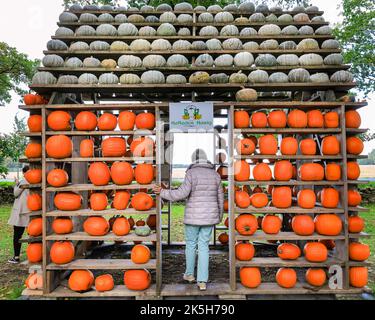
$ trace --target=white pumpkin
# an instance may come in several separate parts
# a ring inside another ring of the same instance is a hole
[[[238,16],[235,20],[235,23],[238,24],[248,24],[249,22],[248,18],[241,16],[239,18]]]
[[[218,5],[210,5],[209,7],[208,5],[207,11],[210,12],[217,12],[222,11],[222,7]]]
[[[260,12],[266,14],[269,12],[269,9],[267,5],[265,4],[260,4],[256,7],[255,12]]]
[[[298,33],[301,35],[313,35],[314,33],[314,29],[310,26],[301,26],[303,27],[299,28]]]
[[[335,53],[333,54],[331,54],[325,57],[323,62],[324,62],[325,65],[339,65],[343,64],[343,56],[341,54]]]
[[[194,84],[204,84],[209,82],[210,77],[208,73],[206,72],[201,71],[197,71],[190,75],[189,79],[189,83]]]
[[[68,12],[62,12],[59,17],[59,21],[62,23],[66,23],[77,22],[78,20],[77,14],[76,16],[75,14]]]
[[[277,64],[281,66],[298,66],[299,64],[299,58],[297,55],[293,54],[283,54],[277,57]]]
[[[239,52],[241,53],[237,53],[234,58],[234,65],[237,67],[251,67],[251,66],[254,62],[254,58],[252,54],[249,52]]]
[[[257,94],[256,90],[249,88],[245,88],[247,89],[242,89],[236,92],[236,100],[239,102],[247,102],[256,101],[257,99]]]
[[[297,46],[297,49],[300,50],[312,50],[319,49],[319,45],[317,41],[315,39],[307,38],[302,40],[301,40]]]
[[[190,29],[188,28],[183,27],[185,28],[180,28],[178,31],[177,35],[182,37],[186,36],[190,36],[191,34]]]
[[[215,67],[229,67],[233,65],[233,57],[229,54],[222,54],[224,55],[220,55],[215,59],[214,63]]]
[[[258,66],[265,67],[269,67],[276,66],[277,64],[277,59],[271,54],[259,54],[255,60],[255,65]]]
[[[203,50],[207,50],[207,47],[205,42],[203,41],[193,41],[191,47],[192,50],[203,51]]]
[[[320,9],[316,6],[310,6],[306,7],[305,11],[308,12],[318,12],[319,10]]]
[[[249,1],[245,1],[241,3],[240,3],[238,7],[239,12],[240,11],[242,11],[246,12],[251,13],[255,12],[255,7],[254,3],[253,3]]]
[[[96,30],[96,34],[99,36],[116,36],[117,34],[117,30],[113,25],[107,24],[102,24],[98,26]]]
[[[79,68],[83,67],[83,63],[79,58],[75,57],[71,57],[65,61],[65,67],[70,68]]]
[[[55,36],[60,37],[69,37],[74,36],[74,31],[71,30],[71,29],[64,27],[60,27],[56,30],[55,35]]]
[[[118,28],[118,35],[121,36],[134,36],[138,35],[138,30],[136,26],[131,23],[122,23]]]
[[[144,39],[137,39],[133,41],[132,41],[130,45],[130,50],[133,51],[148,51],[151,49],[151,45],[149,41]]]
[[[93,74],[87,73],[83,73],[78,79],[78,83],[81,84],[97,84],[99,81],[97,77]]]
[[[88,43],[80,41],[76,42],[75,42],[70,45],[69,50],[70,51],[74,52],[75,51],[86,51],[90,50],[90,47]]]
[[[173,54],[167,59],[167,63],[166,61],[168,67],[185,67],[189,65],[189,63],[188,59],[184,56],[180,54]]]
[[[78,77],[73,75],[61,75],[58,79],[57,84],[78,84]]]
[[[199,30],[199,36],[210,36],[215,37],[219,35],[219,32],[216,27],[210,26],[205,26]]]
[[[130,55],[122,55],[118,60],[117,64],[118,64],[119,67],[124,68],[138,68],[142,66],[142,61],[138,56]]]
[[[160,84],[165,83],[165,78],[162,72],[155,70],[145,71],[141,76],[141,79],[142,83],[147,84]]]
[[[98,17],[96,15],[89,13],[83,13],[80,15],[79,22],[82,23],[94,23],[98,21]]]
[[[242,48],[242,41],[237,38],[228,38],[230,39],[226,39],[222,44],[224,50],[241,50]]]
[[[262,70],[255,70],[251,72],[248,77],[248,82],[251,83],[268,83],[268,78],[269,80],[268,74],[266,71]]]
[[[227,74],[223,73],[218,73],[210,75],[209,83],[228,83],[229,77]]]
[[[222,50],[222,45],[220,40],[216,39],[210,39],[206,41],[206,45],[209,51],[210,50],[214,50],[212,51],[218,50]]]
[[[186,77],[180,74],[172,74],[167,76],[166,81],[167,84],[183,84],[187,83],[187,81]]]
[[[83,6],[83,10],[86,11],[98,11],[99,9],[100,8],[96,5],[92,4],[87,4]]]
[[[266,19],[263,13],[257,12],[258,13],[254,13],[249,17],[249,21],[252,23],[265,22]]]
[[[130,49],[129,47],[125,42],[121,41],[115,41],[111,44],[110,48],[110,51],[128,51]]]
[[[145,22],[150,23],[159,23],[159,19],[158,17],[153,15],[150,15],[145,18]]]
[[[114,22],[114,18],[111,14],[107,13],[103,13],[98,16],[98,21],[102,23],[109,23]]]
[[[329,76],[325,73],[316,73],[310,76],[310,81],[315,83],[324,82],[329,82]]]
[[[306,69],[300,68],[296,68],[298,69],[293,69],[288,73],[289,82],[295,83],[304,82],[309,82],[310,80],[310,74]]]
[[[166,51],[171,50],[172,46],[170,42],[168,40],[164,39],[157,39],[153,41],[151,45],[151,50],[154,51]]]
[[[160,25],[157,30],[157,35],[162,36],[175,36],[176,34],[176,30],[174,26],[172,24],[168,23],[164,23]]]
[[[227,4],[229,5],[224,6],[223,10],[226,11],[238,11],[238,8],[236,4]]]
[[[193,9],[192,5],[190,3],[186,2],[183,2],[179,3],[174,6],[174,10],[177,11],[192,11]]]
[[[176,16],[173,12],[168,11],[163,13],[162,13],[159,18],[159,21],[162,23],[175,23],[177,21],[177,17]]]
[[[319,28],[315,30],[315,34],[318,35],[331,35],[332,33],[332,28],[328,26],[323,26],[319,27]]]
[[[247,83],[248,79],[248,77],[240,71],[236,73],[232,73],[229,78],[229,83],[239,83],[244,84],[242,83]]]
[[[177,22],[181,24],[189,24],[193,23],[193,19],[192,15],[188,14],[179,14],[177,18]]]
[[[51,51],[63,51],[68,50],[68,46],[63,41],[59,40],[49,40],[47,43],[47,49]]]
[[[353,82],[354,79],[353,74],[348,71],[344,70],[340,70],[336,72],[331,76],[330,81],[335,82]]]
[[[64,61],[62,57],[54,54],[50,55],[47,55],[43,57],[42,62],[43,66],[46,67],[63,67],[64,65]]]
[[[340,44],[337,40],[333,39],[329,39],[324,41],[323,42],[321,46],[322,49],[338,49],[340,48]]]
[[[271,83],[286,83],[290,80],[288,80],[288,75],[282,72],[275,72],[270,75],[268,80],[270,84]]]
[[[117,62],[115,60],[111,59],[105,59],[101,62],[101,66],[106,69],[113,69],[117,67]]]
[[[214,61],[211,55],[207,54],[200,54],[196,59],[194,63],[195,66],[200,67],[211,67],[214,65]]]
[[[117,84],[119,83],[119,79],[115,74],[111,73],[103,73],[105,74],[101,74],[99,78],[99,84]]]
[[[293,20],[296,22],[309,23],[310,21],[310,20],[309,16],[305,13],[299,13],[295,15],[294,14]]]
[[[259,48],[262,50],[274,50],[278,49],[279,45],[278,41],[273,39],[268,39],[270,40],[266,40],[261,43]]]
[[[140,12],[151,12],[155,11],[155,8],[152,6],[149,5],[145,5],[140,8]]]
[[[295,13],[301,13],[305,12],[305,10],[304,6],[297,5],[297,6],[292,9],[292,12]]]
[[[69,7],[69,11],[82,11],[82,9],[83,9],[81,5],[77,4],[74,4]]]
[[[95,36],[96,34],[96,30],[92,27],[87,25],[83,25],[76,29],[76,36]]]
[[[320,22],[325,22],[325,20],[323,16],[316,16],[312,18],[311,21],[312,22],[318,22],[322,23]]]
[[[250,41],[243,44],[243,49],[249,51],[255,51],[259,49],[259,45],[258,43],[253,41]]]
[[[161,4],[156,7],[156,11],[164,12],[165,11],[173,11],[172,7],[168,4],[164,4],[166,3],[162,4]]]
[[[206,11],[206,7],[202,6],[203,5],[199,5],[195,7],[194,10],[194,11],[198,12],[196,11]]]
[[[164,57],[160,55],[148,55],[145,57],[144,58],[142,63],[144,68],[155,68],[162,67],[166,65],[166,61]]]
[[[58,83],[56,78],[52,73],[48,72],[36,72],[32,79],[32,85],[49,85]]]
[[[214,22],[214,18],[212,14],[207,12],[203,12],[205,13],[201,13],[198,17],[198,22],[201,23],[210,23]]]
[[[222,36],[237,36],[239,35],[239,31],[237,27],[234,25],[226,25],[221,29],[220,34]]]
[[[121,75],[120,80],[120,84],[140,84],[141,82],[141,80],[139,76],[135,74],[132,74],[129,73]]]
[[[148,26],[144,26],[140,28],[138,32],[139,36],[155,36],[156,34],[156,30],[152,27]]]
[[[101,63],[99,59],[92,57],[86,57],[83,62],[83,66],[86,68],[99,68],[101,65]]]
[[[279,35],[281,34],[281,30],[279,26],[274,24],[266,24],[259,28],[258,33],[260,35],[266,35],[264,36],[273,35]]]
[[[293,21],[293,17],[289,14],[283,14],[278,17],[278,22],[283,23],[292,23]]]
[[[251,27],[245,27],[247,28],[243,28],[240,32],[240,36],[242,37],[246,37],[253,36],[258,34],[257,30]]]
[[[172,46],[172,49],[176,51],[180,51],[191,50],[191,43],[189,41],[185,40],[178,40],[174,42]]]
[[[90,43],[90,50],[95,51],[108,51],[110,48],[110,44],[104,41],[92,41],[94,42]]]
[[[289,25],[289,26],[284,27],[281,32],[281,34],[286,35],[298,35],[299,32],[297,27],[293,25]]]
[[[220,12],[215,15],[214,20],[217,23],[230,23],[234,21],[234,17],[233,16],[230,12],[224,11],[225,12]]]
[[[266,22],[271,22],[273,23],[278,22],[278,19],[276,15],[272,13],[272,14],[267,15],[266,18]]]
[[[118,23],[126,23],[128,20],[126,15],[124,14],[117,14],[115,17],[115,22]]]
[[[127,17],[128,21],[128,22],[133,23],[142,23],[146,20],[145,19],[142,15],[138,14],[133,14]]]
[[[305,54],[301,56],[300,55],[299,61],[301,66],[309,66],[322,65],[323,63],[323,59],[320,55],[313,53],[309,53],[311,54]]]
[[[290,41],[285,41],[281,43],[280,42],[279,49],[284,50],[295,50],[297,48],[297,44],[293,41],[289,40]]]

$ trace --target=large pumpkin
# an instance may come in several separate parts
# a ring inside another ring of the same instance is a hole
[[[260,268],[252,267],[242,267],[239,272],[239,274],[240,280],[242,285],[248,288],[257,288],[261,283],[261,273],[259,269]]]
[[[85,232],[92,236],[102,236],[106,235],[109,231],[109,224],[107,220],[104,217],[100,216],[91,216],[93,217],[88,217],[85,221],[83,225],[83,228]]]
[[[87,291],[91,288],[94,283],[94,277],[91,271],[87,270],[74,270],[70,276],[68,281],[68,285],[70,289],[74,291],[81,292]]]
[[[43,254],[42,256],[43,248],[43,247],[42,243],[29,243],[26,250],[26,255],[29,262],[32,263],[37,263],[41,261],[42,261]]]
[[[138,264],[143,264],[147,263],[150,259],[151,258],[151,254],[150,250],[147,246],[140,244],[138,244],[133,247],[131,251],[131,259],[133,263]]]
[[[347,128],[359,128],[361,124],[361,118],[359,113],[355,110],[349,110],[345,112],[345,123]]]
[[[25,153],[24,153],[27,158],[40,158],[42,155],[42,145],[39,143],[33,142],[29,142],[31,143],[28,143],[25,149]]]
[[[46,150],[47,154],[49,157],[58,159],[67,158],[71,156],[72,154],[73,145],[71,139],[68,137],[64,135],[55,135],[57,136],[52,136],[47,139],[46,146]]]
[[[244,160],[239,160],[234,163],[234,179],[237,181],[245,181],[249,180],[250,176],[250,165]]]
[[[359,217],[361,216],[355,215],[357,216],[350,216],[348,219],[348,229],[349,233],[359,233],[363,231],[365,225],[364,222],[363,218]]]
[[[321,269],[309,268],[306,272],[305,276],[306,280],[310,285],[318,287],[323,286],[325,283],[327,278],[326,273],[324,270],[325,269]]]
[[[302,140],[301,139],[299,146],[300,150],[303,155],[315,155],[316,153],[316,142],[311,138],[307,138]]]
[[[248,138],[246,138],[239,140],[236,144],[236,150],[239,155],[250,155],[254,153],[256,147],[254,142],[252,139]]]
[[[51,226],[54,233],[59,234],[67,234],[72,232],[73,230],[73,223],[71,219],[69,218],[55,218],[53,222],[52,221],[52,226]]]
[[[349,270],[349,281],[350,285],[357,288],[361,288],[367,285],[368,281],[368,269],[365,267],[351,267]]]
[[[94,143],[92,139],[85,139],[80,142],[80,157],[89,158],[94,156]]]
[[[42,199],[41,195],[37,193],[28,194],[26,204],[28,209],[31,211],[37,211],[42,209]]]
[[[253,176],[256,181],[267,181],[272,180],[272,172],[268,164],[264,163],[259,163],[254,167],[253,172]]]
[[[362,200],[361,194],[356,190],[352,189],[349,189],[348,192],[348,206],[350,207],[354,207],[359,206]]]
[[[138,291],[147,289],[150,286],[151,282],[151,276],[148,270],[142,269],[138,270],[129,270],[125,271],[124,278],[124,283],[126,287],[130,290],[134,290]]]
[[[268,234],[275,234],[279,233],[280,229],[281,229],[282,221],[279,217],[275,215],[268,214],[263,217],[261,225],[263,231]]]
[[[99,117],[97,125],[99,129],[99,130],[106,131],[111,131],[115,129],[117,125],[117,120],[116,116],[110,113],[105,113]]]
[[[290,187],[285,186],[282,186],[278,187],[274,187],[272,191],[272,204],[277,208],[289,208],[292,204],[292,191]]]
[[[134,172],[132,167],[130,163],[117,161],[118,162],[113,163],[110,171],[112,179],[113,182],[118,185],[126,185],[131,184],[134,178]]]
[[[154,149],[154,142],[151,138],[147,137],[138,137],[140,138],[136,138],[131,142],[130,149],[134,157],[150,157],[153,155]]]
[[[258,224],[257,219],[254,215],[250,214],[240,214],[235,220],[235,228],[239,234],[244,235],[250,235],[254,234],[257,230],[258,228]]]
[[[111,137],[103,140],[101,145],[102,149],[102,153],[103,157],[121,157],[125,155],[126,151],[126,142],[124,138],[118,137]]]
[[[137,129],[146,129],[151,130],[155,128],[155,118],[154,114],[147,112],[149,113],[141,113],[136,116],[135,123]]]
[[[292,228],[294,232],[298,235],[304,236],[308,236],[313,234],[315,229],[315,225],[312,217],[308,215],[297,215],[293,217],[292,222]]]
[[[297,202],[299,207],[306,209],[311,209],[315,207],[316,200],[316,196],[314,191],[310,189],[302,189],[304,190],[300,190],[297,195]]]
[[[235,191],[235,204],[240,208],[245,208],[249,207],[251,203],[251,199],[249,195],[246,191],[244,191],[238,190],[240,191]]]
[[[337,215],[333,214],[320,214],[316,216],[314,220],[315,224],[315,228],[316,232],[322,235],[333,236],[339,235],[342,230],[342,222],[340,218]]]
[[[71,192],[62,192],[57,194],[56,194],[54,198],[54,204],[58,210],[67,211],[79,210],[81,207],[82,199],[81,195]]]
[[[287,117],[284,111],[280,110],[274,110],[270,112],[268,116],[268,123],[271,128],[285,128],[287,123]]]
[[[364,261],[368,259],[370,255],[370,248],[367,244],[363,244],[358,242],[351,242],[349,245],[349,256],[350,260],[359,261]]]
[[[97,193],[92,193],[90,197],[90,206],[92,210],[97,211],[105,210],[108,204],[108,201],[106,193],[102,192],[95,192]]]
[[[129,234],[131,227],[129,221],[124,217],[119,217],[117,218],[116,218],[112,226],[112,231],[115,235],[119,236],[123,236]]]
[[[114,287],[114,280],[111,274],[105,274],[97,277],[96,276],[95,283],[95,287],[96,291],[100,292],[111,291]]]
[[[47,180],[48,184],[54,187],[62,187],[68,184],[69,177],[66,171],[62,169],[53,169],[47,173]]]
[[[90,165],[88,171],[88,176],[92,184],[99,186],[106,185],[110,182],[111,176],[110,171],[107,165],[103,162],[95,162],[91,164]]]
[[[297,154],[298,148],[298,143],[296,138],[292,137],[286,137],[281,140],[280,148],[281,154],[286,155],[293,155]]]
[[[125,131],[130,131],[134,129],[135,122],[136,116],[132,111],[121,111],[120,114],[119,112],[118,123],[120,130]]]
[[[73,244],[69,241],[57,241],[52,244],[50,251],[50,257],[52,262],[56,264],[65,264],[70,262],[74,259],[75,253],[75,249]]]
[[[323,115],[320,110],[312,110],[307,112],[308,127],[313,128],[320,128],[324,126],[324,119]]]
[[[29,184],[37,184],[41,183],[42,179],[42,170],[40,169],[29,169],[24,175],[24,177]]]
[[[353,161],[349,161],[348,163],[347,161],[347,176],[348,180],[356,180],[359,178],[360,174],[360,168],[357,162]]]
[[[273,135],[269,134],[268,134],[260,137],[258,141],[259,141],[259,146],[260,154],[265,155],[275,155],[277,152],[278,148],[278,144],[276,139]]]
[[[341,179],[341,167],[339,164],[335,163],[327,163],[325,167],[325,174],[326,180],[331,181],[337,181]]]
[[[43,219],[40,217],[31,219],[27,227],[27,232],[29,236],[36,237],[42,235],[43,227]]]
[[[257,128],[265,128],[267,125],[267,115],[263,112],[254,112],[251,117],[251,123],[252,127]]]
[[[82,131],[90,131],[95,130],[95,129],[97,125],[97,119],[96,115],[92,112],[88,111],[82,111],[77,114],[77,115],[75,119],[75,126],[77,130]]]
[[[255,251],[253,244],[249,243],[237,243],[235,246],[235,254],[237,259],[241,261],[249,261],[254,257]]]
[[[276,281],[278,285],[284,288],[292,288],[296,285],[297,279],[297,275],[295,270],[290,268],[279,268],[276,274]]]
[[[286,160],[280,160],[276,162],[274,166],[274,176],[275,180],[280,181],[289,181],[291,178],[292,180],[293,172],[293,167],[290,161]]]
[[[289,127],[294,128],[304,128],[306,127],[308,122],[307,115],[304,111],[296,109],[291,111],[290,111],[287,117],[287,123]]]
[[[142,192],[137,192],[131,199],[131,204],[132,206],[135,210],[144,211],[151,209],[153,205],[153,200],[151,196],[146,193]]]
[[[265,207],[268,203],[268,198],[267,194],[263,193],[255,193],[250,196],[251,204],[253,206],[256,208],[260,208]]]
[[[302,181],[319,181],[324,179],[324,168],[321,164],[317,163],[305,163],[300,166],[299,171],[299,175]]]
[[[130,192],[128,191],[116,191],[114,198],[112,203],[114,208],[118,210],[125,210],[128,206],[130,199]]]
[[[137,164],[137,165],[134,171],[135,179],[139,184],[149,184],[153,181],[154,177],[154,167],[151,165],[153,164]]]
[[[71,117],[69,113],[65,111],[56,110],[58,111],[53,111],[48,115],[47,120],[48,127],[52,130],[57,131],[66,131],[71,129],[70,120],[71,122]]]
[[[281,260],[295,260],[299,258],[301,254],[301,250],[300,249],[296,244],[290,243],[283,243],[279,245],[277,249],[277,254]]]
[[[346,140],[346,145],[347,153],[350,154],[357,155],[361,154],[364,148],[364,146],[363,141],[359,138],[355,136],[351,136],[353,137],[348,137]]]
[[[324,127],[329,128],[337,128],[339,125],[339,116],[337,112],[335,111],[331,111],[324,114]]]
[[[327,136],[323,138],[322,143],[322,147],[321,145],[323,155],[336,155],[340,153],[340,143],[336,136]]]
[[[329,188],[323,188],[320,195],[321,201],[322,206],[326,208],[335,208],[338,206],[339,202],[340,199],[338,190],[332,187],[327,187]]]
[[[234,124],[235,128],[248,128],[250,125],[250,117],[248,113],[246,111],[242,110],[236,110],[234,113]]]
[[[304,252],[305,258],[307,261],[314,262],[323,262],[327,260],[328,255],[328,251],[325,245],[319,242],[308,242],[304,247]]]
[[[27,121],[27,124],[30,132],[41,132],[42,130],[42,116],[40,115],[30,115],[30,116]]]

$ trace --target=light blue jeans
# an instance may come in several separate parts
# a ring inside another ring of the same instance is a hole
[[[197,282],[207,282],[209,274],[209,244],[213,230],[213,226],[203,226],[189,225],[185,224],[185,232],[186,248],[185,252],[186,256],[186,268],[185,275],[194,275],[196,257],[197,245],[198,247],[198,255],[197,278]]]

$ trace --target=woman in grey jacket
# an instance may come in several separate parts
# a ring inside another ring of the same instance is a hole
[[[209,258],[209,243],[214,225],[220,223],[223,217],[223,213],[224,195],[220,177],[215,170],[215,166],[207,161],[207,156],[203,150],[197,149],[192,155],[192,163],[187,169],[185,178],[181,186],[175,190],[162,189],[159,185],[154,188],[154,193],[159,194],[164,199],[171,201],[178,201],[186,199],[185,213],[184,215],[186,250],[186,269],[183,279],[192,283],[195,279],[194,274],[196,254],[196,250],[198,246],[197,282],[200,290],[206,290],[206,284],[208,280]]]

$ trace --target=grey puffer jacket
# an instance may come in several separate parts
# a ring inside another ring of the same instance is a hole
[[[210,163],[194,163],[188,167],[184,181],[178,189],[172,190],[163,189],[161,192],[161,197],[170,201],[177,201],[186,199],[186,203],[184,219],[185,224],[202,226],[207,225],[214,225],[220,223],[223,217],[223,213],[224,195],[220,177],[216,171],[214,165]]]

